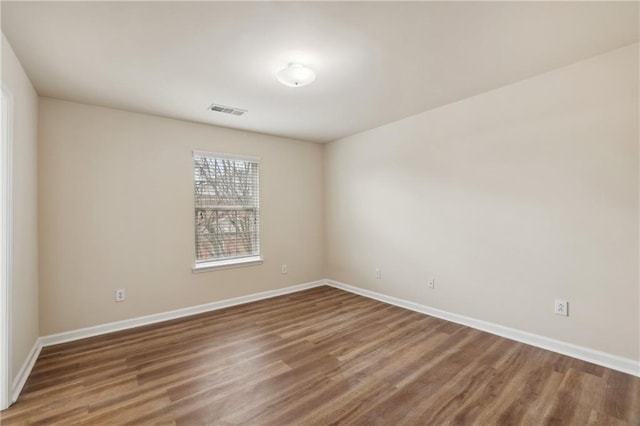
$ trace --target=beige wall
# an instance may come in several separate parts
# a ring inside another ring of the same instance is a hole
[[[44,335],[191,306],[317,280],[323,278],[322,153],[321,145],[45,98],[41,98],[39,113],[39,180],[40,269],[40,328]],[[193,274],[191,269],[194,259],[193,150],[200,150],[261,156],[261,216],[263,265]],[[127,301],[115,304],[114,290],[125,288]],[[280,264],[288,264],[288,275],[280,274]]]
[[[638,117],[638,48],[636,44],[521,82],[334,142],[325,147],[327,274],[329,278],[429,306],[638,360],[640,331],[638,257],[639,132]],[[570,303],[570,318],[553,315],[554,298],[566,298]],[[427,290],[426,281],[435,276],[436,289]],[[382,279],[374,279],[374,267],[382,268]]]
[[[2,80],[13,96],[13,159],[12,192],[13,248],[11,317],[12,339],[12,373],[14,379],[39,335],[38,316],[38,244],[37,221],[37,141],[38,97],[21,65],[3,34],[2,39]]]
[[[14,192],[15,247],[14,284],[14,373],[20,366],[36,337],[288,286],[326,277],[433,307],[634,359],[639,359],[640,296],[638,285],[638,153],[638,44],[323,146],[309,143],[44,98],[40,102],[10,49],[3,37],[3,79],[14,92],[16,119],[14,158],[17,188]],[[192,149],[262,156],[261,207],[263,265],[193,274]],[[569,299],[571,316],[565,319],[551,313],[554,298]],[[40,229],[40,330],[38,334],[38,286],[36,210]],[[39,204],[36,209],[36,119],[39,124]],[[126,288],[127,301],[115,304],[114,289]],[[437,289],[426,290],[426,280],[433,275]],[[382,267],[382,279],[374,279],[374,267]],[[290,266],[288,275],[279,274],[282,262]]]

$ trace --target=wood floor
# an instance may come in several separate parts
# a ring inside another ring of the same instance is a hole
[[[328,287],[319,288],[160,324],[44,348],[18,402],[0,415],[0,424],[129,425],[161,424],[280,425],[374,424],[461,425],[640,425],[640,379],[622,373]]]

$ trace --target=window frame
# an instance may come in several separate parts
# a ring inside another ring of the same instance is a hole
[[[191,170],[193,194],[193,210],[192,210],[194,247],[192,272],[197,273],[215,270],[244,267],[258,265],[262,264],[264,260],[262,256],[261,225],[260,174],[261,157],[238,154],[234,154],[194,150],[192,153],[192,165]],[[197,238],[196,231],[197,227],[196,212],[197,211],[196,200],[195,163],[197,157],[206,157],[218,159],[257,163],[258,167],[258,193],[257,216],[258,229],[257,230],[257,255],[246,256],[199,262],[197,260]]]

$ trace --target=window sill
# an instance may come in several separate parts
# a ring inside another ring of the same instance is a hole
[[[259,256],[253,256],[251,257],[223,260],[197,264],[193,266],[192,271],[194,273],[199,273],[208,271],[242,267],[258,265],[263,263],[263,258]]]

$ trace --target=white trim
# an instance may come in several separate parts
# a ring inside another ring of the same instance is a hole
[[[11,351],[11,330],[12,266],[12,241],[13,237],[12,224],[12,200],[13,138],[13,97],[11,92],[3,82],[1,83],[2,101],[6,110],[2,107],[2,114],[6,114],[6,128],[2,129],[3,135],[1,135],[2,142],[0,148],[2,152],[0,156],[2,177],[0,177],[0,207],[2,211],[1,215],[0,232],[4,237],[3,245],[0,249],[0,349],[0,411],[10,406],[10,386],[12,366]]]
[[[181,309],[115,322],[70,331],[42,337],[39,339],[43,347],[67,342],[137,327],[175,319],[243,304],[301,291],[312,288],[326,285],[325,280],[321,280],[287,287],[209,303]]]
[[[27,357],[23,363],[16,377],[13,382],[12,389],[12,403],[16,402],[30,374],[41,351],[43,347],[42,342],[42,338],[38,338]]]
[[[23,364],[13,385],[13,402],[17,399],[29,375],[42,348],[47,346],[59,344],[95,336],[207,312],[301,291],[326,285],[386,303],[474,328],[507,338],[569,356],[640,377],[640,364],[633,360],[514,329],[441,310],[335,281],[326,279],[292,286],[176,310],[70,331],[42,337],[37,340],[29,355]]]
[[[64,343],[95,336],[165,321],[216,310],[301,291],[312,288],[326,285],[325,279],[268,291],[186,308],[100,325],[51,335],[38,338],[28,356],[21,367],[12,385],[12,403],[17,400],[30,374],[43,347]]]
[[[258,265],[263,263],[263,258],[259,256],[250,256],[250,257],[227,259],[228,260],[215,261],[197,264],[192,267],[192,273],[199,273],[216,270],[235,268]]]
[[[198,150],[193,150],[193,156],[224,159],[251,162],[260,164],[262,158],[258,156],[254,156],[238,154],[223,153],[202,151]]]
[[[534,346],[572,357],[629,374],[640,377],[640,362],[608,353],[561,341],[508,327],[437,309],[413,302],[346,284],[332,280],[327,280],[327,285],[366,297],[414,311],[449,321]]]

